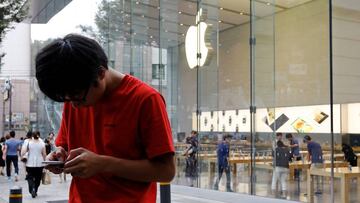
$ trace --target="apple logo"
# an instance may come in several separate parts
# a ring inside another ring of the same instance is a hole
[[[212,56],[213,49],[211,45],[211,26],[203,22],[205,18],[206,14],[206,9],[203,13],[202,7],[198,12],[196,18],[196,26],[190,26],[186,34],[185,41],[185,49],[187,61],[190,69],[192,69],[198,66],[201,67],[210,63]]]

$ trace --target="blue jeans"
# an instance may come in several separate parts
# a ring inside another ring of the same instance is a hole
[[[6,172],[8,177],[11,177],[11,171],[10,169],[12,168],[10,166],[12,161],[13,164],[15,169],[15,173],[18,175],[19,174],[18,161],[18,156],[16,155],[7,155],[6,158]]]

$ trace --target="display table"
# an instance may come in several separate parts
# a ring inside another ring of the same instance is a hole
[[[352,168],[351,172],[348,167],[343,167],[341,168],[335,168],[334,171],[334,177],[336,178],[340,178],[341,186],[340,184],[341,190],[341,203],[347,203],[349,202],[349,198],[350,190],[349,192],[350,182],[351,178],[356,178],[360,177],[360,168],[358,167],[352,167]],[[307,186],[308,202],[312,203],[313,201],[314,203],[314,185],[312,179],[313,176],[318,176],[331,177],[331,168],[320,168],[322,169],[314,168],[316,169],[312,169],[308,170]],[[359,179],[358,182],[360,182]]]
[[[289,163],[289,180],[294,180],[294,177],[295,169],[301,169],[305,171],[309,169],[311,165],[311,162],[305,161],[295,161]],[[258,163],[254,166],[257,168],[269,169],[272,170],[273,168],[273,163],[271,162],[267,162],[269,163]],[[334,167],[346,167],[348,166],[348,162],[340,161],[334,161]],[[331,161],[325,161],[324,163],[324,167],[326,168],[330,168],[331,166]]]

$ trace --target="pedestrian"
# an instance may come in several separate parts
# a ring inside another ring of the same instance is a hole
[[[192,187],[194,186],[194,183],[196,179],[198,176],[198,161],[196,155],[196,154],[198,151],[198,144],[197,135],[198,135],[197,131],[192,130],[190,136],[186,138],[186,144],[188,144],[188,146],[185,150],[183,154],[185,157],[186,162],[185,169],[185,176],[188,183],[189,181],[189,186]]]
[[[322,148],[320,144],[314,141],[312,141],[312,139],[309,135],[305,135],[303,139],[303,142],[307,144],[308,154],[307,159],[310,163],[311,160],[311,165],[310,170],[317,168],[323,168],[323,157]],[[320,183],[321,181],[319,176],[316,176],[316,180],[317,186],[315,193],[316,194],[322,194],[322,190],[320,188]]]
[[[46,153],[45,144],[40,138],[40,133],[38,132],[34,132],[33,135],[33,139],[28,139],[28,140],[22,147],[21,152],[21,156],[28,152],[28,158],[26,162],[26,173],[27,171],[26,179],[28,183],[28,188],[29,192],[34,199],[37,195],[38,189],[39,188],[43,172],[44,167],[42,162],[44,161],[46,157]]]
[[[0,140],[0,175],[4,176],[2,175],[4,175],[3,170],[3,169],[5,166],[5,160],[3,158],[3,148],[5,144],[5,137],[1,137]]]
[[[226,191],[230,192],[234,192],[233,191],[231,188],[231,174],[230,176],[231,170],[229,162],[230,142],[232,137],[230,134],[226,134],[223,136],[223,140],[218,144],[217,148],[218,168],[218,178],[216,179],[215,186],[214,185],[215,190],[218,190],[219,186],[219,183],[221,179],[223,172],[225,172],[226,176]]]
[[[288,189],[287,188],[287,182],[286,180],[288,176],[289,172],[289,165],[290,149],[281,141],[277,141],[277,146],[274,152],[274,161],[273,165],[275,166],[273,172],[272,183],[271,188],[273,193],[277,195],[277,184],[279,181],[281,188],[281,192],[280,196],[284,198],[286,198]]]
[[[287,132],[286,137],[289,142],[290,151],[291,155],[291,161],[301,161],[301,157],[300,152],[299,143],[297,139],[295,139],[291,133],[288,133]],[[300,171],[299,169],[295,169],[294,174],[294,178],[295,180],[299,180],[300,175]]]
[[[6,170],[7,176],[9,181],[11,181],[11,163],[13,164],[15,171],[15,181],[18,181],[19,170],[18,163],[18,153],[20,150],[21,141],[17,139],[15,139],[15,131],[10,131],[9,136],[10,134],[10,138],[9,139],[5,141],[5,144],[3,152],[3,159],[7,160],[6,161]]]
[[[64,168],[46,166],[51,171],[58,174],[63,171],[73,176],[69,193],[69,203],[132,202],[156,202],[156,182],[170,182],[175,174],[174,151],[173,140],[164,99],[156,90],[133,76],[121,73],[108,66],[108,60],[104,51],[95,40],[76,34],[70,34],[62,38],[54,40],[39,52],[36,57],[36,76],[40,90],[49,98],[58,102],[64,102],[61,124],[55,143],[57,149],[48,155],[46,159],[65,161]]]

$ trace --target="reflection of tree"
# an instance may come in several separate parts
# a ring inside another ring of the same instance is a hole
[[[128,14],[124,14],[124,1],[118,0],[102,0],[99,5],[98,10],[95,17],[95,23],[98,29],[96,29],[91,26],[78,25],[83,33],[89,36],[97,39],[100,43],[105,44],[110,44],[110,42],[118,41],[123,37],[124,33],[123,31],[124,27],[124,19]]]

